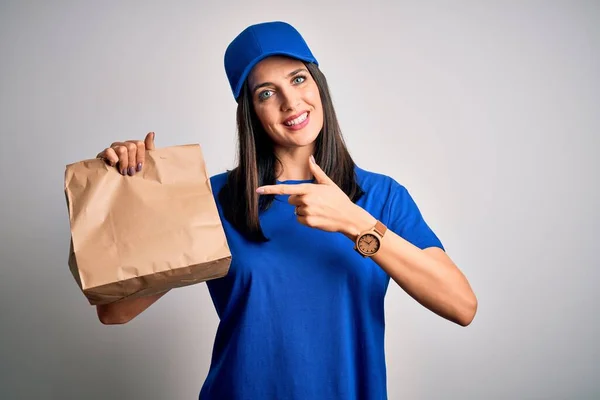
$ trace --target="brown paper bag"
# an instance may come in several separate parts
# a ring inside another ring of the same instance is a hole
[[[183,145],[148,151],[143,169],[132,176],[124,176],[100,159],[87,160],[65,166],[65,190],[71,229],[71,242],[68,265],[77,283],[91,305],[106,304],[122,299],[148,295],[225,276],[229,269],[231,255],[213,196],[200,145]]]

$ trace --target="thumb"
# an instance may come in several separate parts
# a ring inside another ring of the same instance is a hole
[[[146,150],[154,150],[155,148],[154,140],[155,134],[154,132],[150,132],[146,135],[145,140],[145,144]]]
[[[331,184],[336,185],[319,166],[316,162],[314,158],[315,157],[311,155],[309,159],[309,167],[317,183],[322,184],[333,185]]]

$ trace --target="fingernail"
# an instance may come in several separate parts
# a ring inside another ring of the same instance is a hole
[[[135,170],[134,167],[129,167],[128,170],[128,174],[129,176],[133,176],[135,174]]]
[[[316,164],[316,163],[315,159],[313,155],[311,155],[310,158],[310,162],[314,164]]]
[[[264,189],[262,188],[257,188],[256,191],[258,194],[262,194],[264,193]]]
[[[142,170],[142,164],[141,162],[137,164],[137,170],[138,172]]]
[[[127,173],[127,169],[125,168],[121,170],[121,174],[125,176]]]

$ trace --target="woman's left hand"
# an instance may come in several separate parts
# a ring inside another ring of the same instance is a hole
[[[327,175],[316,163],[311,155],[309,162],[310,169],[315,179],[315,183],[310,183],[289,185],[285,184],[262,186],[257,189],[257,193],[264,195],[290,195],[288,202],[296,207],[296,213],[298,221],[307,226],[331,232],[340,232],[353,239],[361,232],[373,227],[376,221],[369,213],[354,203],[350,199]]]

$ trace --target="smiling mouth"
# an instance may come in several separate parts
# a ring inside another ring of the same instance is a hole
[[[309,112],[307,111],[297,117],[293,119],[285,121],[284,124],[285,125],[290,127],[293,126],[298,125],[305,121],[308,117]]]

